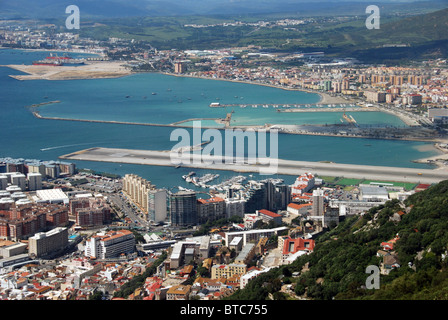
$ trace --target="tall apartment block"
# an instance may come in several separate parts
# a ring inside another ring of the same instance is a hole
[[[166,220],[167,216],[167,191],[162,189],[154,189],[148,191],[148,219],[157,223]]]
[[[195,192],[181,191],[170,195],[170,217],[172,226],[184,226],[195,225],[198,223],[197,212],[197,200]]]
[[[26,177],[24,174],[18,173],[16,174],[11,175],[11,184],[17,186],[23,191],[27,190],[26,189]]]
[[[67,246],[68,242],[68,233],[67,228],[59,227],[47,232],[43,232],[35,234],[34,236],[29,238],[29,254],[32,254],[38,257],[44,256],[50,254],[55,251],[61,250]]]
[[[198,199],[197,202],[198,224],[203,224],[208,221],[212,221],[227,217],[226,216],[226,204],[225,200],[219,197],[214,197],[207,199]]]
[[[33,191],[42,189],[42,175],[39,173],[29,173],[27,174],[28,184],[28,190]]]
[[[143,178],[133,174],[127,174],[123,179],[123,191],[144,213],[148,215],[148,219],[157,222],[165,221],[167,214],[167,195],[165,190],[161,189],[157,189],[155,185]]]
[[[312,197],[313,201],[312,210],[312,215],[315,216],[323,216],[324,214],[324,194],[322,189],[318,189],[313,191],[313,195]]]

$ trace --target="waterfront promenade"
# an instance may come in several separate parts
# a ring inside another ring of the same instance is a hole
[[[181,162],[180,166],[185,167],[242,172],[265,172],[275,170],[276,174],[292,175],[296,176],[308,172],[322,176],[336,176],[348,178],[381,180],[418,183],[436,183],[448,179],[448,170],[442,168],[434,169],[423,169],[345,164],[326,162],[297,161],[278,159],[254,159],[253,164],[249,164],[247,158],[245,163],[241,163],[239,159],[214,156],[202,156],[198,154],[183,153],[179,158]],[[169,151],[139,150],[95,147],[60,156],[61,159],[74,161],[75,160],[94,161],[159,166],[179,166],[179,163],[174,163],[171,159]]]

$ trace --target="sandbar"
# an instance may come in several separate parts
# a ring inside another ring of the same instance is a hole
[[[87,61],[84,65],[72,66],[53,66],[31,65],[4,65],[4,67],[8,67],[28,74],[25,75],[10,75],[10,77],[20,80],[68,80],[89,79],[112,78],[120,77],[132,74],[132,72],[126,67],[125,67],[123,62],[117,61]]]

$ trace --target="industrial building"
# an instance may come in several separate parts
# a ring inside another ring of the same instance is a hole
[[[0,255],[4,258],[9,258],[13,256],[25,253],[27,251],[28,245],[25,243],[18,242],[10,245],[4,246],[0,248]]]
[[[67,205],[69,203],[69,199],[67,195],[60,189],[45,189],[43,190],[37,190],[36,193],[37,199],[36,203],[37,202],[43,203],[41,202],[50,203],[62,203]]]
[[[387,201],[389,198],[389,194],[387,190],[384,186],[383,186],[361,185],[359,186],[360,192],[360,200],[367,201]]]
[[[174,244],[170,257],[169,262],[169,266],[171,269],[175,269],[187,263],[196,257],[202,260],[209,258],[210,249],[212,245],[216,245],[216,243],[212,243],[210,236],[200,236],[202,237],[189,238],[184,241],[181,241]]]

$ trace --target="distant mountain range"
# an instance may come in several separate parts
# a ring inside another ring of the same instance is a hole
[[[333,12],[352,14],[354,9],[371,4],[369,0],[346,1],[342,0],[307,1],[303,0],[131,0],[38,0],[16,0],[12,1],[0,0],[0,18],[64,18],[65,14],[65,8],[70,5],[76,5],[80,8],[81,14],[87,17],[93,17],[108,18],[113,17],[191,15],[236,14],[258,14],[278,12],[290,12],[319,15],[319,13],[329,14]],[[419,9],[432,8],[439,9],[448,4],[448,0],[427,1],[391,0],[383,0],[374,4],[395,8],[413,8]]]
[[[334,46],[338,46],[338,50],[347,54],[361,59],[367,62],[384,62],[398,60],[410,60],[424,58],[448,57],[448,8],[433,12],[409,17],[392,22],[381,24],[380,30],[368,30],[364,27],[358,28],[354,30],[339,30],[333,33],[333,37],[338,32],[346,39],[352,39],[344,44],[333,42]]]

